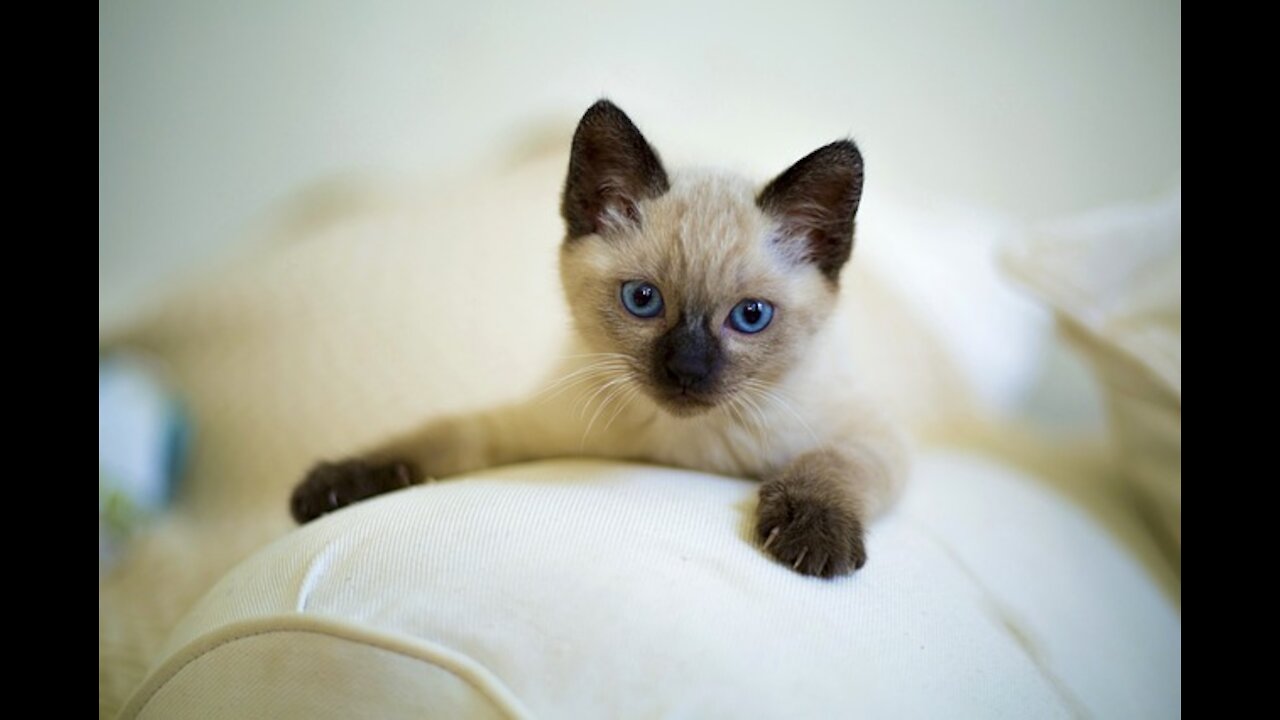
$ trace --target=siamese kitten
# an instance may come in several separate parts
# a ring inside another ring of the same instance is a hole
[[[858,391],[839,322],[833,321],[841,270],[849,259],[863,182],[863,161],[853,141],[840,140],[810,153],[762,188],[736,176],[710,172],[668,172],[639,130],[619,108],[603,99],[587,110],[576,130],[560,209],[568,230],[559,255],[562,279],[576,330],[576,349],[550,392],[523,403],[477,414],[439,419],[357,458],[317,464],[293,492],[291,510],[301,524],[359,500],[435,478],[536,458],[581,455],[646,461],[762,480],[755,529],[764,551],[802,574],[828,577],[849,573],[865,564],[864,525],[893,499],[905,478],[905,451],[895,431]]]

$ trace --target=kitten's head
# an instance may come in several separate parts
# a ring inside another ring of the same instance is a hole
[[[657,155],[629,118],[610,102],[601,99],[586,112],[575,133],[561,210],[568,229],[561,255],[562,279],[577,328],[593,351],[607,355],[662,408],[675,415],[693,415],[730,402],[740,392],[769,387],[801,360],[834,306],[839,274],[852,250],[854,222],[863,184],[863,161],[854,143],[846,140],[827,145],[806,156],[762,188],[735,176],[710,173],[667,173]]]

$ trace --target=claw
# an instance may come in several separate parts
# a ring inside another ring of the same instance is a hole
[[[761,549],[767,551],[780,532],[780,526],[776,526],[770,531]]]
[[[799,555],[796,559],[793,564],[793,569],[798,570],[808,551],[808,547],[804,547],[801,551]]]
[[[338,501],[335,490],[331,488],[328,491],[327,497],[328,503],[330,508],[338,508]]]

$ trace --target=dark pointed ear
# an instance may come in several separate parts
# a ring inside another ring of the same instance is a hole
[[[561,212],[566,222],[569,239],[639,222],[638,202],[663,195],[669,188],[668,178],[657,155],[624,112],[607,100],[601,99],[589,108],[580,121],[573,138],[570,162],[562,199]]]
[[[820,148],[797,162],[768,184],[757,197],[758,206],[781,223],[783,235],[777,242],[801,244],[796,249],[797,255],[814,264],[834,283],[852,251],[854,223],[862,192],[864,174],[862,156],[852,140],[842,140]]]

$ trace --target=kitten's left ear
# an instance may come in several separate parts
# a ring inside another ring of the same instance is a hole
[[[862,156],[852,140],[842,140],[820,148],[797,162],[768,184],[757,197],[757,205],[780,222],[783,234],[779,242],[799,244],[795,253],[805,260],[814,263],[832,283],[837,282],[840,270],[850,257],[853,245],[854,221],[862,193],[864,173]]]
[[[568,172],[562,199],[561,212],[566,222],[569,239],[604,231],[611,228],[639,222],[638,202],[663,195],[670,188],[667,175],[656,153],[624,112],[608,100],[601,99],[585,112],[575,132]]]

